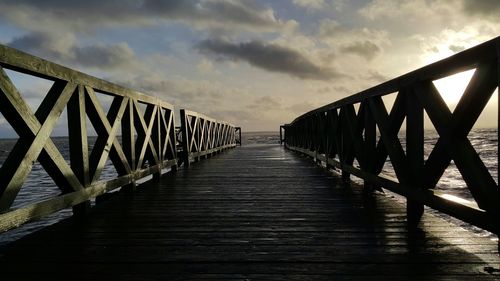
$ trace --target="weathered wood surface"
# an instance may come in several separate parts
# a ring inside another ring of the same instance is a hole
[[[230,123],[208,117],[204,114],[184,109],[180,109],[181,129],[181,136],[180,141],[182,149],[182,153],[181,160],[185,166],[189,166],[191,162],[199,161],[203,156],[207,157],[211,155],[229,148],[235,147],[239,143],[241,146],[241,127],[236,127]],[[238,132],[238,138],[235,136]]]
[[[67,220],[18,241],[2,251],[0,269],[2,280],[182,280],[190,279],[239,280],[497,280],[500,276],[485,274],[484,267],[500,268],[500,260],[496,253],[496,242],[480,237],[430,214],[425,214],[420,225],[421,231],[411,233],[407,231],[405,207],[389,196],[378,193],[367,196],[359,186],[350,188],[339,184],[340,179],[321,168],[308,159],[287,151],[276,145],[243,147],[223,153],[162,178],[158,184],[149,184],[131,194],[119,195],[93,208],[86,220]]]
[[[162,170],[169,168],[176,169],[178,164],[176,150],[174,107],[166,102],[56,64],[5,46],[0,45],[0,114],[20,137],[0,167],[0,233],[68,207],[73,206],[75,213],[84,212],[90,204],[90,200],[107,192],[122,187],[132,189],[136,181],[148,175],[159,176]],[[12,208],[14,202],[37,160],[64,195],[29,203],[21,208]],[[53,81],[52,86],[36,110],[32,110],[5,69]],[[63,114],[66,109],[70,156],[69,164],[50,137]],[[115,179],[107,181],[100,176],[109,158],[117,174]],[[93,146],[88,144],[87,129],[93,128],[98,136]],[[119,141],[120,129],[123,142]]]

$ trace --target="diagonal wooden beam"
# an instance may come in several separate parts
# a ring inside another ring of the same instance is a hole
[[[398,93],[397,95],[389,116],[389,130],[391,134],[397,135],[402,125],[406,115],[406,111],[405,100],[402,94]],[[377,144],[376,149],[376,153],[374,166],[373,170],[375,174],[379,174],[382,170],[385,164],[388,154],[385,143],[383,138],[380,138]],[[373,113],[370,108],[370,112]]]
[[[200,151],[202,151],[206,149],[205,144],[205,132],[206,124],[207,120],[204,118],[200,118],[200,122],[199,133],[199,145]]]
[[[197,139],[199,134],[198,129],[199,131],[199,124],[200,120],[198,116],[192,116],[191,122],[192,126],[191,137],[190,135],[191,150],[194,151],[198,152],[199,150],[198,140]]]
[[[120,97],[114,97],[107,116],[99,102],[93,89],[87,86],[86,88],[87,94],[87,114],[91,122],[98,133],[98,137],[90,155],[90,159],[91,183],[98,180],[109,156],[114,156],[110,159],[120,175],[130,173],[131,169],[128,163],[120,144],[117,139],[117,135],[118,129],[121,124],[121,120],[128,102],[128,98]],[[110,119],[113,124],[110,124]]]
[[[0,210],[8,209],[11,205],[31,170],[33,164],[43,151],[47,151],[47,157],[43,158],[43,164],[49,168],[48,173],[55,176],[55,180],[61,181],[63,179],[73,190],[82,188],[82,186],[51,140],[50,135],[57,122],[59,117],[76,88],[76,84],[60,81],[56,82],[46,98],[50,101],[42,102],[44,107],[50,107],[50,110],[46,109],[40,110],[40,116],[45,119],[39,121],[26,104],[20,94],[10,80],[4,70],[0,68],[0,90],[2,92],[0,99],[0,108],[4,116],[10,123],[16,125],[12,127],[20,134],[20,139],[11,152],[0,170],[0,176],[3,180],[0,183]],[[61,87],[61,92],[54,89]],[[61,166],[56,170],[52,169]]]
[[[489,212],[496,214],[498,211],[498,199],[499,195],[497,185],[477,153],[467,138],[455,136],[451,130],[450,125],[452,121],[451,113],[442,99],[431,81],[417,85],[417,95],[429,116],[439,134],[440,138],[444,142],[444,146],[448,155],[454,160],[456,165],[479,207]]]
[[[169,136],[170,128],[170,124],[167,124],[167,122],[164,115],[168,114],[166,109],[164,109],[160,107],[159,111],[160,123],[160,130],[161,146],[159,149],[160,154],[162,162],[166,158],[166,154],[169,142],[170,141]],[[169,117],[169,121],[170,123],[170,119]]]
[[[168,119],[166,134],[166,140],[165,144],[164,153],[166,155],[167,159],[172,159],[176,158],[176,143],[175,134],[174,127],[175,129],[174,121],[174,117],[172,111],[166,109],[165,114],[169,117],[165,117]],[[167,153],[169,150],[170,154]],[[167,148],[170,147],[170,150]]]
[[[406,166],[406,157],[403,149],[399,140],[397,136],[397,130],[393,130],[388,114],[382,100],[380,96],[369,99],[369,105],[380,131],[381,137],[383,141],[390,158],[397,177],[400,183],[406,183],[408,178],[408,172]]]
[[[151,104],[147,107],[144,115],[142,114],[140,109],[137,103],[135,103],[135,108],[137,116],[136,120],[139,124],[139,126],[142,130],[143,138],[142,142],[137,141],[140,146],[140,151],[138,159],[137,167],[140,168],[143,164],[146,157],[147,150],[149,149],[150,155],[154,159],[155,163],[159,162],[154,144],[151,135],[154,126],[156,114],[157,113],[156,106]],[[144,118],[148,118],[148,123],[147,125]],[[154,163],[150,163],[151,166]]]
[[[463,138],[467,136],[491,97],[496,86],[494,76],[496,72],[494,65],[481,65],[476,71],[460,100],[453,114],[449,110],[444,101],[440,96],[436,96],[434,102],[440,112],[444,116],[438,118],[446,119],[448,124],[444,130],[449,129],[450,133],[459,138]],[[444,140],[440,138],[429,156],[425,166],[426,173],[425,186],[428,188],[434,188],[451,161],[451,157],[446,151]]]
[[[353,105],[349,105],[345,107],[345,123],[344,123],[346,131],[348,135],[348,139],[350,139],[354,150],[355,157],[362,168],[362,170],[366,168],[365,164],[364,143],[362,139],[362,135],[358,128],[358,117],[355,112]],[[360,114],[360,118],[364,118],[364,116]]]

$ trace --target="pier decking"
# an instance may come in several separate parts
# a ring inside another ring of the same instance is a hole
[[[354,280],[362,279],[379,280],[495,280],[499,277],[485,272],[485,267],[499,268],[500,264],[496,250],[497,242],[473,234],[442,219],[425,213],[418,232],[408,232],[405,206],[390,196],[379,193],[364,195],[360,186],[342,186],[340,178],[315,165],[311,160],[276,145],[258,145],[232,149],[163,177],[156,183],[146,184],[133,193],[122,193],[91,209],[85,219],[68,219],[11,244],[2,254],[0,265],[2,280],[184,280],[188,279],[239,280],[327,280],[335,279]]]

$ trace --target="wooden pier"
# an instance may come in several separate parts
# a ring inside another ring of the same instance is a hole
[[[328,173],[306,158],[285,150],[277,144],[236,148],[194,164],[188,169],[162,177],[158,183],[145,184],[132,194],[122,194],[93,208],[84,220],[73,219],[58,223],[11,245],[0,261],[0,271],[5,280],[141,280],[189,280],[193,279],[230,280],[397,280],[495,280],[499,277],[485,272],[484,267],[499,268],[500,261],[496,253],[496,242],[472,234],[437,217],[425,214],[419,231],[408,232],[404,205],[381,193],[367,195],[359,185],[350,187],[340,184],[340,177]]]
[[[280,128],[280,144],[242,145],[240,127],[185,109],[180,110],[180,127],[176,126],[174,106],[161,100],[70,69],[0,44],[0,113],[20,137],[0,167],[0,233],[66,208],[73,208],[74,216],[23,238],[0,249],[0,275],[3,280],[183,280],[189,279],[238,280],[458,280],[500,280],[500,263],[497,240],[477,235],[425,210],[427,206],[498,235],[500,231],[500,192],[496,181],[467,137],[500,82],[500,37],[446,59],[304,114]],[[15,209],[13,203],[37,160],[62,193]],[[32,111],[5,69],[52,81],[53,85],[36,111]],[[432,81],[470,69],[476,70],[455,110],[450,112]],[[477,205],[454,201],[434,190],[451,160],[455,163]],[[64,155],[52,140],[51,134],[65,109],[67,113],[69,155]],[[428,116],[440,136],[426,160],[424,154],[424,113]],[[101,176],[109,159],[116,174],[116,178],[106,179]],[[93,145],[89,145],[88,127],[94,128],[97,139]],[[384,169],[390,162],[396,177],[389,177]],[[383,98],[393,95],[395,104],[386,104]],[[352,183],[351,174],[363,180],[363,184]],[[396,199],[383,189],[398,193],[402,199]],[[400,139],[402,131],[406,135],[404,148]]]

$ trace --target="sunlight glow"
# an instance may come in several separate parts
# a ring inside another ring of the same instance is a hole
[[[475,69],[471,69],[473,70],[466,71],[437,80],[433,81],[434,84],[443,98],[445,102],[449,105],[456,105],[460,99],[465,90],[475,71]]]
[[[458,197],[454,195],[448,194],[443,194],[439,196],[441,197],[448,200],[465,205],[472,206],[476,207],[477,205],[475,202],[471,201]]]

